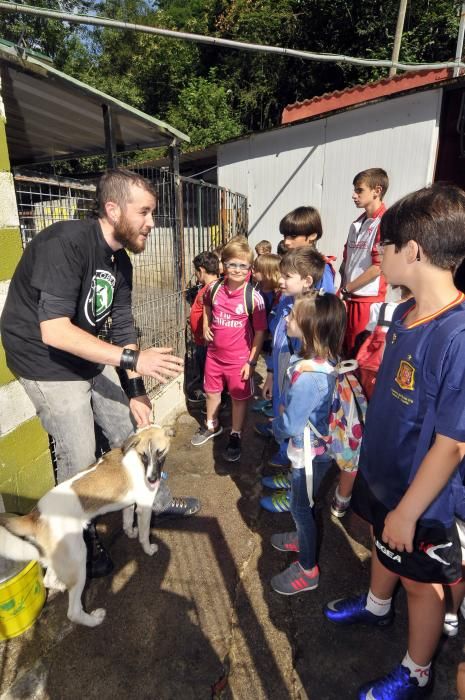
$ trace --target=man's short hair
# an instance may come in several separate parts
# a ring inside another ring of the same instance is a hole
[[[298,273],[303,280],[308,276],[312,277],[314,285],[322,279],[325,268],[325,260],[322,254],[317,251],[313,246],[305,246],[293,249],[284,255],[280,263],[280,270],[282,274],[290,273],[291,274]]]
[[[370,168],[360,172],[354,177],[353,182],[354,187],[366,184],[370,189],[374,189],[379,186],[381,189],[380,199],[382,200],[388,189],[389,185],[389,179],[385,170],[381,168]]]
[[[446,183],[436,183],[405,196],[392,205],[383,215],[380,225],[380,242],[393,243],[397,252],[411,240],[415,241],[421,248],[430,263],[442,269],[455,270],[465,256],[465,192],[457,186]]]
[[[215,275],[219,275],[219,260],[218,255],[211,251],[205,251],[200,253],[194,258],[193,263],[194,267],[198,272],[202,267],[209,274]]]
[[[318,210],[311,206],[302,206],[295,209],[283,217],[284,218],[280,221],[279,230],[282,236],[286,237],[309,236],[316,233],[316,240],[320,239],[323,233],[321,219]]]
[[[123,211],[131,199],[131,186],[136,186],[145,190],[157,198],[157,194],[152,183],[139,174],[129,170],[121,168],[122,169],[107,170],[101,177],[97,185],[96,193],[97,215],[101,218],[106,215],[105,206],[107,202],[115,202]]]

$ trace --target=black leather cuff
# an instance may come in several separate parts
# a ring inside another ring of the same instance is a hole
[[[136,371],[136,368],[139,355],[139,351],[127,348],[125,348],[122,353],[120,360],[120,368],[124,370]]]
[[[135,398],[141,396],[148,395],[142,377],[135,377],[127,380],[126,393],[129,399]]]

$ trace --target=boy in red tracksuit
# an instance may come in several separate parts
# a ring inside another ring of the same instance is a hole
[[[372,168],[359,172],[352,181],[354,189],[352,198],[356,207],[365,210],[363,214],[351,224],[346,244],[344,248],[343,261],[340,271],[341,275],[341,286],[338,293],[346,303],[347,315],[347,326],[344,345],[345,356],[351,357],[355,353],[357,336],[364,331],[369,321],[371,304],[385,301],[386,283],[381,273],[381,257],[378,249],[379,239],[379,224],[386,209],[383,199],[389,185],[387,173],[382,168]]]

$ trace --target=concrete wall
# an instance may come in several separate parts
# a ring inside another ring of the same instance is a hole
[[[35,415],[35,409],[20,385],[7,367],[0,338],[0,509],[9,512],[27,512],[38,498],[53,485],[53,473],[48,443],[48,436],[42,429],[39,421]],[[6,298],[9,282],[22,252],[21,240],[13,180],[10,169],[5,129],[5,114],[0,85],[0,315]]]
[[[384,167],[389,174],[390,186],[386,198],[387,205],[407,193],[430,183],[433,178],[438,142],[442,90],[437,88],[370,104],[322,118],[260,133],[220,146],[218,153],[218,184],[248,196],[250,242],[254,244],[261,239],[269,239],[275,247],[280,240],[279,223],[283,215],[300,205],[312,205],[320,210],[323,224],[323,237],[318,247],[325,254],[338,256],[340,262],[350,223],[360,214],[351,201],[353,176],[358,172],[369,167]]]

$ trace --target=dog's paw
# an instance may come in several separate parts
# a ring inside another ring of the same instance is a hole
[[[97,608],[90,613],[90,617],[94,620],[94,622],[92,626],[97,626],[101,624],[105,618],[106,614],[106,610],[102,608]]]
[[[142,547],[143,545],[144,552],[150,556],[153,556],[158,550],[158,545],[154,544],[143,544]]]
[[[134,539],[137,538],[138,534],[138,528],[137,527],[133,527],[129,528],[123,529],[128,538]]]
[[[63,592],[66,590],[66,585],[60,580],[59,580],[54,571],[51,567],[48,567],[45,574],[43,581],[46,588]]]

